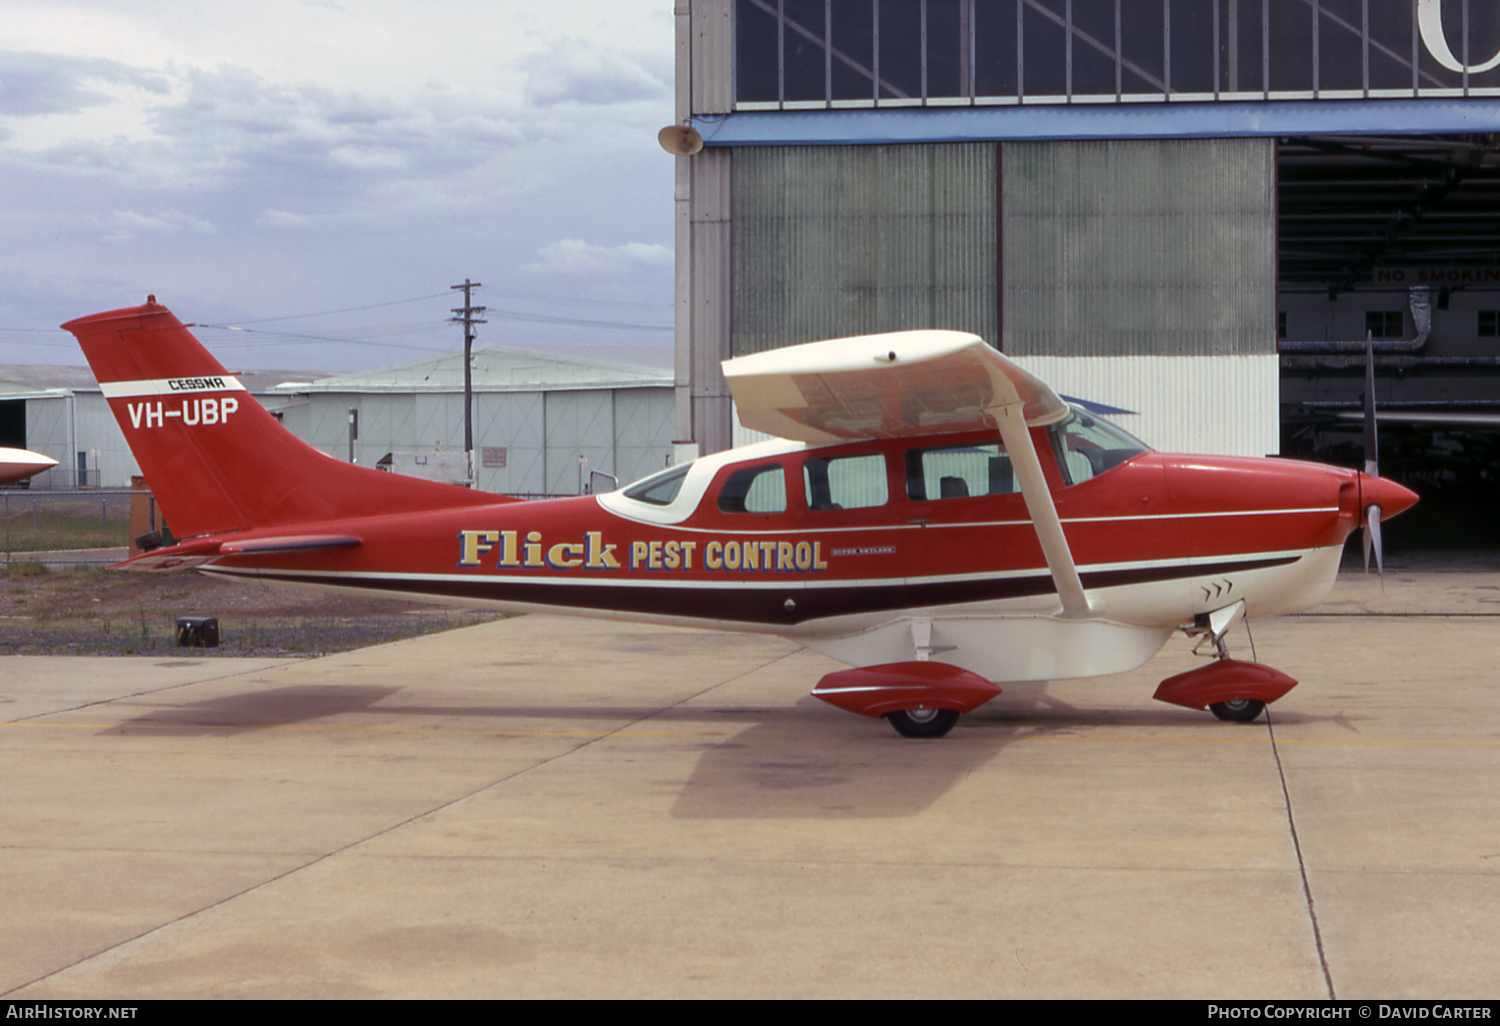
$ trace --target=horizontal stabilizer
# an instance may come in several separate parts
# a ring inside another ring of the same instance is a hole
[[[224,556],[248,555],[348,548],[360,546],[362,539],[349,535],[288,535],[226,540],[222,537],[191,540],[180,544],[157,549],[112,565],[111,569],[145,572],[171,572],[190,569]]]
[[[171,546],[159,548],[111,565],[109,569],[163,573],[190,569],[217,558],[222,545],[218,538],[192,540]]]
[[[336,549],[358,547],[361,543],[361,538],[345,535],[294,535],[290,536],[264,537],[222,543],[220,555],[259,554],[278,552]]]

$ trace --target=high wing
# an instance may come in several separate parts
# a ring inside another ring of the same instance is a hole
[[[815,445],[847,440],[912,436],[997,427],[1012,461],[1018,482],[1060,597],[1064,618],[1086,618],[1096,611],[1085,593],[1028,428],[1052,425],[1069,415],[1069,406],[1048,386],[972,334],[954,331],[922,330],[814,342],[725,361],[723,371],[744,427]]]
[[[939,330],[918,330],[813,342],[730,360],[722,365],[743,426],[780,437],[815,444],[870,438],[931,434],[997,427],[997,411],[1017,408],[1028,426],[1044,426],[1065,418],[1069,407],[1051,388],[971,333]]]

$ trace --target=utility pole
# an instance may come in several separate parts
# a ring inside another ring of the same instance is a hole
[[[485,306],[475,307],[471,305],[471,289],[482,287],[482,283],[473,283],[466,278],[464,284],[451,286],[452,290],[462,289],[464,293],[464,307],[451,311],[462,316],[449,319],[453,322],[461,322],[464,326],[464,426],[465,436],[464,445],[468,467],[469,487],[477,487],[477,474],[475,464],[472,425],[472,383],[471,352],[474,339],[473,325],[488,323],[484,320],[475,318],[475,314],[486,312]]]

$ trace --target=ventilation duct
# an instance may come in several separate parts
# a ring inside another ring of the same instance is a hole
[[[1372,341],[1364,339],[1345,341],[1322,340],[1318,341],[1280,341],[1278,349],[1283,354],[1301,354],[1350,353],[1364,355],[1367,345],[1372,345],[1375,354],[1408,354],[1418,352],[1424,347],[1431,333],[1432,317],[1431,292],[1428,287],[1410,289],[1409,301],[1416,333],[1414,338],[1407,340],[1377,339]]]

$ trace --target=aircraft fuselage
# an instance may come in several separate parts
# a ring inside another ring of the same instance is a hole
[[[778,441],[706,458],[690,466],[671,504],[632,500],[627,489],[603,495],[299,525],[299,531],[355,534],[361,544],[336,550],[222,557],[202,569],[295,585],[367,590],[467,605],[624,618],[669,624],[783,634],[837,656],[848,642],[869,662],[872,647],[911,658],[910,619],[934,620],[960,644],[934,656],[998,680],[1114,672],[1150,658],[1176,627],[1192,624],[1196,616],[1244,599],[1249,617],[1314,607],[1331,587],[1345,537],[1359,524],[1358,473],[1292,461],[1170,455],[1144,451],[1091,479],[1065,486],[1044,429],[1032,429],[1083,584],[1099,603],[1098,623],[1055,621],[1058,594],[1019,491],[931,497],[912,477],[913,453],[940,453],[961,481],[967,468],[997,460],[994,436],[974,433],[816,447]],[[853,460],[867,473],[858,509],[810,500],[812,470]],[[1047,650],[1046,667],[1017,658],[1012,631],[1095,635],[1092,651]],[[748,470],[781,479],[755,510],[724,495]],[[1012,629],[994,623],[995,616],[1018,618]]]

